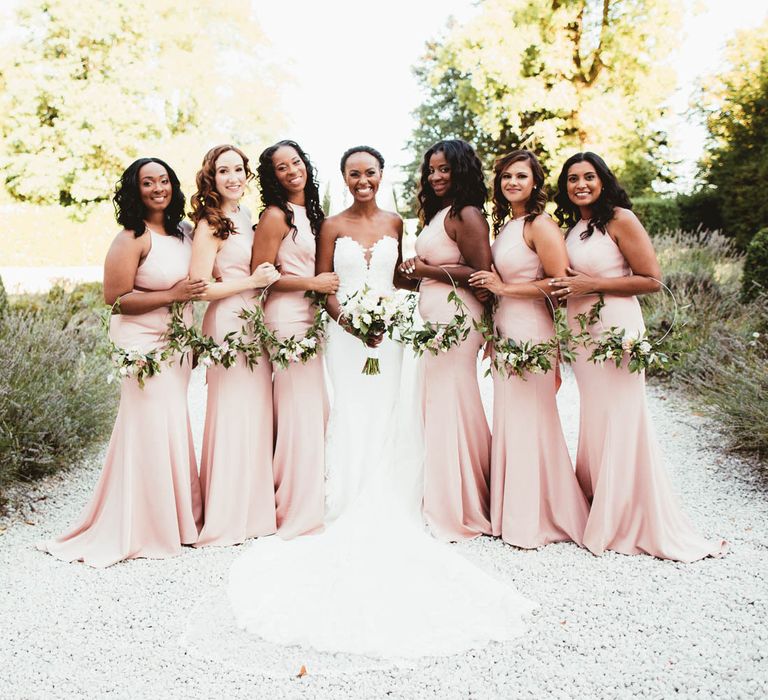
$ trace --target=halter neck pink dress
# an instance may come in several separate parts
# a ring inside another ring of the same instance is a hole
[[[94,567],[105,567],[127,558],[164,558],[179,555],[182,545],[195,543],[202,520],[202,503],[188,413],[187,390],[191,370],[189,362],[176,356],[171,364],[163,363],[160,373],[147,379],[142,390],[136,378],[127,377],[122,380],[119,409],[107,451],[104,466],[91,501],[84,509],[77,524],[57,539],[38,544],[38,548],[66,561],[82,561]],[[148,230],[143,235],[151,236],[151,249],[138,268],[134,280],[135,293],[168,289],[187,276],[191,257],[191,245],[187,237],[181,239]],[[110,338],[119,347],[144,353],[162,349],[170,313],[166,306],[139,315],[113,315],[110,320]],[[188,306],[184,316],[191,323],[191,310]]]
[[[582,349],[574,366],[580,394],[580,424],[576,472],[583,491],[592,504],[584,536],[584,545],[597,555],[609,549],[625,554],[645,553],[664,559],[688,562],[724,553],[726,546],[724,541],[708,541],[698,534],[682,511],[670,485],[656,441],[646,406],[644,373],[630,373],[624,364],[617,368],[613,363],[597,364],[587,361],[588,353]],[[609,234],[596,230],[586,240],[580,237],[589,222],[582,220],[569,232],[566,242],[571,267],[587,274],[603,277],[630,276],[631,271],[621,251]],[[606,295],[599,322],[589,330],[598,339],[602,331],[615,326],[625,329],[627,336],[641,334],[645,329],[639,302],[635,296],[626,297]],[[572,329],[577,330],[576,314],[588,312],[598,297],[594,295],[568,299],[568,315]]]
[[[241,356],[228,370],[220,365],[207,368],[208,392],[201,461],[201,479],[205,508],[205,522],[196,546],[238,544],[251,537],[273,534],[276,530],[272,457],[273,426],[271,368],[269,361],[263,355],[255,367],[249,368]],[[210,302],[203,321],[203,332],[220,343],[228,332],[241,330],[243,322],[238,316],[241,310],[259,303],[257,292],[251,290]],[[215,278],[224,281],[249,276],[253,233],[250,228],[227,237],[216,256],[213,272]]]
[[[482,335],[473,328],[463,343],[435,356],[428,352],[424,353],[424,433],[425,447],[423,515],[433,534],[441,539],[451,541],[476,537],[491,532],[489,517],[489,496],[490,432],[481,400],[477,376],[477,356],[482,343]],[[444,223],[449,210],[448,206],[435,215],[416,240],[416,254],[431,265],[466,264],[457,245],[446,233]],[[420,286],[419,311],[425,321],[448,323],[456,312],[453,303],[447,301],[452,285],[435,280],[423,279]],[[481,320],[484,307],[469,290],[458,288],[458,293],[467,308],[470,319]]]
[[[325,473],[324,455],[325,445],[325,431],[329,410],[322,355],[318,356],[304,364],[295,361],[285,368],[274,365],[273,394],[275,433],[273,465],[278,535],[284,538],[319,532],[323,526],[325,495],[324,487]],[[302,291],[286,292],[275,290],[269,292],[265,305],[265,323],[281,339],[293,336],[301,339],[313,322],[315,307]],[[287,232],[279,248],[276,261],[283,276],[314,277],[316,241],[304,207],[291,204],[296,231]]]
[[[545,374],[526,374],[524,378],[513,376],[507,378],[494,371],[494,401],[491,460],[490,503],[493,534],[510,544],[524,548],[535,548],[553,542],[569,540],[581,544],[588,513],[588,505],[576,479],[563,434],[556,402],[556,380],[554,368]],[[500,296],[494,318],[497,332],[518,342],[548,342],[555,332],[544,294],[537,298],[517,298]],[[506,283],[525,283],[544,277],[539,257],[524,241],[524,218],[508,221],[492,245],[493,265]]]

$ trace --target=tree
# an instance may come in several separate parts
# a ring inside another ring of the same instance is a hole
[[[460,137],[473,143],[487,165],[500,154],[519,147],[529,147],[539,155],[552,181],[564,159],[576,150],[597,150],[618,171],[629,169],[641,190],[647,190],[651,181],[670,177],[665,152],[666,138],[656,127],[664,112],[663,104],[674,88],[675,74],[666,62],[675,41],[681,17],[681,0],[485,0],[478,15],[464,26],[450,26],[443,42],[430,44],[415,73],[427,96],[415,113],[418,125],[409,144],[418,163],[418,155],[440,138]]]
[[[200,0],[187,1],[182,12],[172,0],[116,0],[112,2],[77,3],[66,0],[20,0],[14,46],[8,47],[0,61],[0,129],[5,145],[0,156],[0,168],[6,188],[15,199],[40,204],[57,203],[82,209],[109,196],[120,173],[133,158],[149,154],[166,158],[180,171],[199,165],[203,151],[215,140],[236,140],[244,145],[269,135],[277,117],[267,106],[275,101],[264,99],[270,90],[269,69],[256,53],[262,37],[249,18],[248,0],[234,0],[225,6]],[[241,74],[251,76],[246,90],[241,85]]]
[[[704,117],[708,133],[707,151],[702,161],[700,174],[705,183],[715,188],[721,211],[725,230],[733,234],[738,247],[745,248],[757,231],[768,226],[768,109],[768,20],[757,28],[741,31],[728,43],[725,56],[727,65],[723,71],[707,79],[700,92],[698,107]]]

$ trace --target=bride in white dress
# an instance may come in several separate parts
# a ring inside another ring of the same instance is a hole
[[[363,342],[344,329],[339,323],[331,322],[326,358],[334,396],[326,448],[327,519],[324,533],[285,541],[276,537],[256,539],[234,563],[230,572],[228,594],[238,625],[271,644],[305,646],[321,652],[343,652],[392,659],[445,655],[516,637],[525,630],[520,617],[535,605],[446,545],[432,538],[421,523],[422,449],[420,434],[420,394],[415,360],[393,341],[383,338],[379,346],[381,374],[372,377],[361,373],[368,351]],[[324,222],[318,243],[317,271],[335,270],[341,282],[336,297],[329,299],[328,310],[335,319],[340,315],[340,301],[364,287],[391,294],[395,267],[400,261],[401,218],[378,208],[375,199],[384,161],[375,149],[362,147],[345,152],[341,168],[355,203],[350,208]]]

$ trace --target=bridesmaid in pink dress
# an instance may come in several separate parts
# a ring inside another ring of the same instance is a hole
[[[266,261],[279,266],[282,277],[271,286],[264,307],[266,324],[280,339],[304,336],[314,319],[315,307],[305,293],[334,294],[338,287],[338,277],[333,271],[315,275],[316,238],[324,218],[313,168],[307,156],[296,142],[284,140],[264,150],[259,159],[258,174],[263,208],[255,233],[251,262],[252,270]],[[275,422],[273,466],[277,527],[278,534],[284,538],[320,532],[323,528],[325,467],[324,463],[325,431],[329,411],[322,356],[318,355],[305,363],[295,362],[284,368],[274,365],[273,400]]]
[[[454,541],[491,533],[489,502],[490,433],[481,400],[477,377],[477,356],[482,343],[482,335],[472,328],[466,340],[445,353],[424,355],[424,429],[425,449],[423,514],[434,535],[443,540]],[[467,287],[470,274],[478,269],[489,269],[491,262],[488,225],[483,210],[487,192],[479,159],[470,145],[460,139],[437,142],[426,152],[422,163],[419,202],[425,225],[416,242],[416,257],[403,262],[398,269],[409,279],[420,280],[419,311],[425,321],[448,323],[457,311],[447,299],[454,283],[471,319],[480,321],[484,306]]]
[[[494,371],[494,399],[490,497],[492,532],[508,543],[523,548],[533,548],[559,541],[571,541],[581,544],[588,513],[588,504],[578,484],[563,435],[556,400],[555,358],[548,373],[506,377]],[[568,260],[561,230],[544,211],[547,200],[544,173],[534,154],[520,149],[500,158],[495,165],[493,218],[496,237],[492,247],[494,270],[476,272],[470,279],[471,285],[485,288],[499,298],[493,324],[502,336],[519,342],[544,343],[552,339],[554,331],[551,309],[546,297],[552,289],[545,278],[564,276]]]
[[[707,541],[695,531],[673,494],[652,429],[646,405],[644,373],[630,373],[625,364],[618,368],[609,362],[602,365],[587,362],[588,351],[582,350],[574,366],[581,397],[580,427],[576,471],[581,486],[591,505],[583,542],[596,555],[610,549],[625,554],[646,553],[664,559],[688,562],[724,553],[726,545],[724,541]],[[603,330],[615,326],[624,329],[627,336],[637,336],[646,330],[636,295],[660,290],[660,269],[648,234],[631,209],[630,200],[604,161],[594,153],[586,152],[574,155],[566,161],[558,179],[557,217],[569,229],[566,242],[570,261],[568,276],[552,280],[557,296],[567,300],[570,323],[577,330],[576,314],[588,312],[601,293],[605,302],[599,322],[589,329],[597,339]]]
[[[162,363],[160,373],[146,379],[143,389],[133,375],[122,378],[120,405],[101,475],[93,496],[76,525],[57,539],[38,544],[38,548],[66,561],[82,561],[91,566],[104,567],[129,558],[164,558],[180,554],[182,544],[194,544],[202,521],[202,503],[186,402],[190,365],[176,357],[169,363]],[[185,200],[173,169],[157,158],[143,158],[134,162],[123,174],[114,198],[118,221],[124,228],[113,241],[105,261],[104,293],[107,304],[120,303],[110,322],[110,337],[117,347],[145,354],[162,349],[172,303],[200,299],[206,288],[204,280],[187,278],[192,245],[181,227]],[[187,307],[186,318],[191,321],[191,310]]]
[[[207,368],[208,395],[203,441],[200,475],[205,508],[205,522],[196,546],[238,544],[251,537],[273,534],[276,530],[272,465],[272,437],[271,365],[263,356],[255,367],[249,368],[241,356],[230,368],[217,365]],[[202,298],[210,302],[203,321],[203,333],[220,343],[226,334],[242,328],[241,311],[259,303],[257,291],[280,278],[272,264],[264,264],[251,273],[250,265],[253,236],[250,212],[239,203],[251,173],[246,156],[235,146],[223,145],[210,149],[196,178],[197,191],[192,198],[192,217],[196,224],[190,273],[193,277],[214,278]]]

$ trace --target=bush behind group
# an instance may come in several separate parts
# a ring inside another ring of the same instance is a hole
[[[47,294],[9,299],[0,280],[0,508],[4,502],[7,486],[16,481],[30,481],[76,463],[90,447],[103,441],[111,429],[117,404],[117,387],[108,383],[109,361],[101,319],[104,307],[100,284],[81,285],[69,291],[57,285]]]

